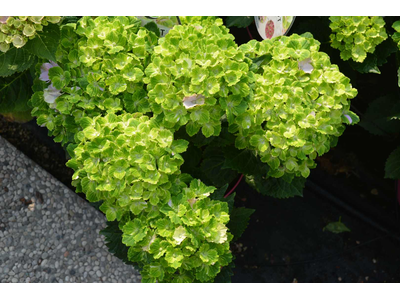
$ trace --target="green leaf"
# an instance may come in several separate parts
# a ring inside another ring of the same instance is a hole
[[[386,162],[385,167],[385,178],[396,179],[400,179],[400,147],[399,147],[393,151],[389,156]]]
[[[229,213],[230,215],[232,211],[234,203],[235,193],[230,194],[227,198],[224,197],[227,192],[227,191],[229,184],[225,184],[225,185],[215,191],[210,195],[210,199],[219,201],[226,202],[228,203]]]
[[[217,264],[212,265],[202,264],[200,267],[199,271],[196,274],[196,278],[202,282],[207,282],[215,277],[220,271],[219,265]]]
[[[105,228],[100,231],[100,235],[101,234],[105,236],[105,243],[110,253],[111,253],[118,258],[122,260],[125,264],[132,265],[139,269],[138,265],[128,260],[128,249],[130,248],[122,243],[122,236],[123,232],[120,230],[118,224],[119,224],[118,220],[113,222],[107,222]]]
[[[377,66],[381,66],[386,63],[388,58],[392,53],[396,53],[399,50],[395,42],[391,39],[387,39],[377,46],[375,51],[374,53],[377,57]]]
[[[259,192],[264,195],[279,199],[284,198],[288,198],[298,196],[303,196],[303,191],[305,184],[306,178],[302,177],[295,177],[290,183],[282,178],[265,178],[258,176],[246,176],[246,181],[254,188]]]
[[[134,246],[145,237],[148,230],[148,227],[144,226],[144,225],[139,219],[135,219],[132,221],[130,221],[125,224],[123,228],[123,232],[124,232],[122,241],[125,245],[130,246]]]
[[[208,264],[213,264],[218,261],[218,252],[214,249],[210,249],[210,245],[208,244],[203,244],[200,248],[198,254],[199,252],[199,256],[202,261]]]
[[[224,184],[229,183],[235,178],[236,178],[238,173],[236,171],[229,169],[224,169],[223,166],[225,162],[225,156],[221,148],[212,146],[208,146],[203,153],[204,159],[201,164],[200,167],[202,171],[205,175],[209,182],[211,182],[214,186],[219,187],[223,186]]]
[[[257,67],[254,69],[258,70],[262,65],[265,65],[269,63],[272,59],[272,55],[270,54],[267,54],[263,55],[256,57],[253,60],[253,64]]]
[[[391,118],[400,116],[400,99],[396,93],[395,93],[380,97],[370,103],[359,125],[373,134],[378,135],[385,135],[392,134],[396,133],[400,131],[400,121]]]
[[[229,27],[234,27],[243,28],[248,26],[252,24],[254,20],[254,17],[252,16],[228,16],[226,19],[226,26]]]
[[[327,231],[326,230],[336,234],[339,233],[345,232],[349,232],[352,231],[341,222],[341,217],[340,217],[338,222],[332,222],[326,225],[323,229],[323,231]]]
[[[225,147],[224,152],[226,159],[222,168],[229,168],[237,171],[240,173],[247,175],[258,175],[262,176],[267,174],[269,168],[267,164],[262,163],[254,154],[253,152],[247,149],[239,150],[233,147]]]
[[[60,39],[60,26],[53,24],[48,25],[43,27],[43,31],[39,34],[33,39],[28,41],[24,48],[33,54],[38,56],[38,57],[54,61],[56,61],[56,53]]]
[[[184,257],[182,253],[181,249],[177,248],[172,248],[174,247],[170,246],[167,249],[166,256],[165,254],[165,259],[169,264],[171,267],[175,268],[175,269],[180,267],[182,265],[182,261]]]
[[[145,23],[144,27],[155,34],[158,37],[160,37],[160,30],[155,22],[150,22],[146,24]]]
[[[400,32],[400,21],[397,21],[393,23],[392,26],[397,32]]]
[[[230,215],[230,220],[227,226],[234,237],[232,241],[232,242],[238,240],[241,236],[247,227],[250,219],[250,217],[255,211],[256,210],[247,208],[243,207],[238,208],[234,207],[231,214]]]
[[[3,78],[0,78],[0,113],[26,112],[32,109],[28,106],[28,102],[32,94],[32,79],[28,70],[21,73],[17,73],[11,76]]]
[[[215,278],[214,282],[217,283],[231,283],[231,278],[234,274],[233,270],[235,266],[233,262],[232,262],[227,266],[223,267],[220,272]]]
[[[361,63],[355,62],[351,60],[349,63],[353,69],[361,73],[370,73],[381,74],[381,73],[378,67],[378,60],[376,55],[368,55],[366,59]]]
[[[17,72],[21,72],[26,70],[32,65],[35,60],[35,56],[28,51],[25,50],[25,48],[16,48],[14,47],[5,53],[0,52],[0,76],[4,77],[9,76]]]
[[[117,207],[110,205],[109,204],[107,201],[104,201],[102,205],[100,206],[100,210],[106,214],[106,217],[108,221],[115,221],[115,219],[120,219],[121,211],[122,210],[118,207]]]

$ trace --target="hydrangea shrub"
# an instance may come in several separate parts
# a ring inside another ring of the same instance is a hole
[[[132,114],[125,113],[118,115],[110,113],[104,117],[82,118],[81,123],[83,130],[76,135],[80,143],[69,148],[72,158],[66,165],[75,170],[73,177],[73,184],[78,192],[84,192],[88,200],[93,202],[104,200],[100,207],[109,221],[119,220],[123,231],[122,242],[129,247],[128,258],[143,268],[141,274],[144,282],[209,282],[220,272],[221,267],[229,264],[233,258],[229,250],[229,242],[232,237],[227,231],[226,223],[229,221],[228,206],[226,202],[215,201],[207,198],[216,188],[206,186],[199,180],[192,179],[188,185],[191,176],[180,173],[180,167],[183,162],[181,154],[187,149],[188,142],[184,140],[174,139],[171,131],[162,127],[154,118],[150,119],[140,113]]]
[[[50,23],[55,24],[60,22],[61,17],[57,16],[29,16],[8,17],[4,16],[0,18],[0,51],[6,52],[13,46],[17,48],[21,48],[27,43],[29,39],[33,39],[42,31],[44,26],[46,26]]]
[[[364,16],[333,16],[329,18],[331,22],[329,26],[333,32],[330,36],[331,40],[331,46],[336,49],[340,49],[340,55],[343,60],[347,60],[351,59],[357,62],[363,62],[367,56],[368,53],[372,53],[375,51],[375,47],[384,41],[388,36],[386,32],[384,18],[376,16],[372,17]]]
[[[120,233],[120,242],[127,248],[126,259],[139,267],[143,282],[213,282],[217,276],[232,267],[233,256],[229,244],[243,232],[252,211],[243,207],[234,213],[233,196],[225,198],[198,170],[181,171],[186,163],[193,166],[202,158],[207,168],[215,171],[229,169],[248,175],[254,174],[266,179],[269,187],[285,187],[281,197],[287,197],[293,191],[297,191],[315,165],[314,159],[334,146],[346,125],[358,123],[358,117],[350,111],[349,100],[358,94],[349,81],[319,48],[319,43],[309,34],[275,38],[261,42],[251,41],[239,47],[220,19],[212,17],[182,17],[182,25],[176,25],[163,39],[142,25],[137,17],[83,17],[79,22],[62,25],[59,44],[54,61],[41,61],[37,64],[31,104],[38,123],[47,127],[56,140],[66,146],[71,157],[67,164],[75,171],[72,179],[77,192],[84,192],[89,201],[101,202],[100,209],[110,222],[117,222]],[[253,181],[258,185],[263,184],[257,176]],[[289,182],[281,183],[281,177]]]
[[[187,132],[191,137],[201,130],[204,137],[219,136],[221,129],[221,119],[225,113],[230,120],[242,110],[246,108],[245,99],[250,93],[250,89],[248,85],[249,63],[234,41],[233,35],[229,34],[228,29],[218,22],[203,27],[199,24],[176,26],[163,38],[159,39],[159,44],[155,47],[151,62],[145,71],[149,101],[153,112],[163,116],[163,124],[168,127],[177,129],[185,124]]]
[[[52,62],[38,65],[37,70],[39,77],[36,81],[36,91],[31,100],[33,108],[32,115],[37,117],[38,124],[47,127],[57,142],[65,144],[69,142],[75,142],[74,135],[81,130],[80,121],[82,117],[92,117],[103,115],[107,112],[150,112],[143,81],[144,71],[149,62],[151,52],[157,41],[155,34],[140,26],[140,21],[135,17],[99,17],[95,19],[84,16],[78,24],[68,24],[62,27],[60,44],[57,51],[57,63]]]
[[[315,167],[314,158],[328,152],[330,148],[336,144],[338,138],[343,132],[346,124],[356,124],[359,120],[356,114],[350,111],[350,104],[348,100],[354,98],[358,92],[350,85],[350,79],[343,75],[336,65],[332,65],[328,55],[319,51],[320,43],[310,35],[301,36],[295,34],[261,42],[253,40],[239,48],[256,63],[251,66],[256,75],[252,88],[252,95],[247,103],[248,109],[234,121],[233,130],[238,130],[235,146],[240,149],[249,148],[255,151],[263,162],[267,163],[270,168],[268,174],[272,177],[280,177],[286,175],[308,177],[311,168]]]

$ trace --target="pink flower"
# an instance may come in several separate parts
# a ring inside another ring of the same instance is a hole
[[[7,21],[9,17],[10,16],[0,16],[0,23],[1,23],[5,24]]]
[[[50,68],[55,67],[59,65],[52,61],[49,62],[51,63],[46,63],[42,64],[41,68],[41,73],[39,79],[43,81],[48,82],[50,81],[48,73]]]

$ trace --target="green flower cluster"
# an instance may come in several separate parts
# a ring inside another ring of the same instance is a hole
[[[169,130],[160,128],[158,122],[139,113],[133,114],[124,113],[120,115],[109,113],[104,117],[100,116],[93,118],[85,117],[81,119],[80,123],[83,130],[76,135],[79,145],[69,146],[69,150],[72,158],[67,165],[76,171],[73,176],[73,184],[77,187],[77,191],[85,193],[89,201],[105,200],[103,207],[109,221],[115,220],[116,216],[121,216],[125,210],[130,210],[136,214],[141,212],[147,199],[153,205],[157,205],[160,200],[169,198],[169,175],[180,174],[180,165],[184,162],[180,154],[186,150],[188,142],[184,140],[173,140],[173,133]],[[114,208],[115,203],[118,207]]]
[[[198,24],[203,27],[205,26],[214,25],[220,26],[223,25],[223,21],[221,18],[213,16],[181,16],[180,18],[182,25],[197,24]]]
[[[190,176],[180,174],[180,166],[184,162],[180,154],[186,150],[188,142],[184,140],[174,140],[172,131],[162,128],[154,118],[150,119],[140,113],[132,114],[124,113],[118,116],[111,113],[103,117],[99,116],[92,119],[87,117],[81,119],[82,131],[76,135],[80,145],[68,146],[72,158],[66,165],[75,170],[73,177],[73,185],[77,187],[77,192],[84,192],[90,201],[104,201],[100,208],[106,215],[109,221],[119,220],[123,233],[122,242],[130,247],[128,255],[129,260],[137,262],[142,269],[142,277],[144,282],[180,282],[211,281],[220,271],[221,267],[230,264],[232,257],[228,246],[232,237],[227,231],[226,223],[229,221],[228,206],[225,202],[215,201],[207,198],[216,188],[206,186],[198,180],[191,180]],[[191,181],[189,186],[184,182]]]
[[[329,18],[331,22],[329,25],[333,33],[330,35],[332,47],[341,51],[340,55],[343,60],[351,59],[357,62],[363,62],[367,55],[367,53],[372,53],[375,51],[375,47],[384,41],[388,37],[385,28],[385,22],[382,17],[374,16],[375,17],[359,16],[333,16]]]
[[[334,145],[347,124],[356,124],[359,118],[350,111],[349,100],[358,93],[325,53],[319,52],[319,43],[310,34],[286,36],[260,42],[253,40],[239,47],[219,18],[187,17],[160,39],[152,32],[140,26],[141,21],[134,17],[84,17],[76,24],[68,24],[61,27],[61,38],[55,62],[39,63],[36,68],[38,77],[35,81],[31,104],[39,125],[47,126],[56,141],[67,144],[71,158],[67,165],[74,169],[73,184],[78,192],[84,192],[89,201],[104,201],[100,207],[109,221],[117,220],[123,233],[122,242],[129,247],[128,259],[140,265],[143,282],[209,282],[233,260],[228,246],[232,238],[226,227],[229,217],[228,203],[208,198],[215,188],[207,186],[179,170],[184,161],[181,155],[189,147],[186,140],[174,140],[174,133],[183,126],[191,137],[201,131],[205,137],[220,136],[222,122],[229,124],[229,132],[236,135],[235,146],[239,149],[248,149],[256,153],[270,168],[266,176],[289,179],[298,176],[308,177],[316,157],[325,153]]]
[[[159,45],[155,47],[151,62],[145,70],[147,87],[149,100],[153,113],[163,116],[163,123],[165,127],[177,129],[185,124],[187,132],[191,137],[200,130],[207,137],[219,135],[221,130],[221,118],[226,112],[230,120],[246,108],[246,97],[251,93],[248,84],[251,79],[249,68],[251,61],[245,59],[243,52],[239,51],[238,47],[228,29],[217,22],[203,27],[199,24],[176,26],[163,38],[159,39]]]
[[[67,24],[61,28],[61,40],[57,53],[57,65],[53,65],[46,68],[45,64],[39,64],[36,71],[42,75],[38,78],[45,82],[37,81],[36,92],[31,101],[34,108],[31,115],[38,117],[38,124],[45,126],[50,130],[56,141],[64,143],[75,142],[74,135],[80,131],[80,119],[85,116],[92,117],[105,114],[105,112],[149,112],[150,110],[143,81],[144,71],[148,64],[152,50],[157,41],[157,36],[140,25],[141,21],[134,17],[100,17],[93,19],[89,17],[83,17],[78,24]]]
[[[398,43],[399,50],[400,48],[400,21],[397,21],[393,23],[392,26],[395,30],[396,32],[392,35],[392,39],[397,43]]]
[[[62,18],[58,16],[19,16],[17,17],[0,17],[0,51],[6,52],[10,49],[11,45],[17,48],[21,48],[27,43],[29,39],[35,38],[37,34],[43,30],[43,26],[46,26],[50,23],[57,24]]]
[[[208,196],[214,191],[215,187],[207,187],[199,180],[192,180],[189,186],[175,186],[180,188],[172,189],[172,195],[168,202],[153,210],[149,209],[132,221],[128,221],[122,228],[123,233],[122,242],[129,246],[128,256],[129,260],[143,265],[141,273],[143,282],[212,282],[223,266],[227,266],[233,258],[229,248],[229,243],[233,236],[227,230],[226,224],[229,220],[228,203],[209,199]]]
[[[311,168],[315,166],[314,158],[318,155],[322,155],[335,145],[337,139],[343,132],[345,128],[344,124],[354,124],[359,121],[358,117],[350,111],[350,104],[348,100],[355,97],[357,92],[351,85],[349,79],[341,73],[336,65],[332,65],[328,55],[318,51],[320,43],[309,34],[302,36],[294,34],[288,37],[284,36],[279,38],[258,42],[253,40],[239,47],[254,63],[251,69],[256,73],[254,83],[252,87],[253,94],[248,103],[248,109],[242,114],[235,118],[234,124],[229,124],[232,132],[237,131],[236,147],[240,149],[247,148],[255,150],[263,161],[270,166],[268,176],[279,177],[285,175],[308,177]]]

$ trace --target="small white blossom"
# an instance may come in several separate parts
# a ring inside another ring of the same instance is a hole
[[[56,98],[58,98],[61,94],[61,90],[56,89],[51,83],[49,86],[49,87],[44,90],[44,101],[51,104],[54,103]]]

